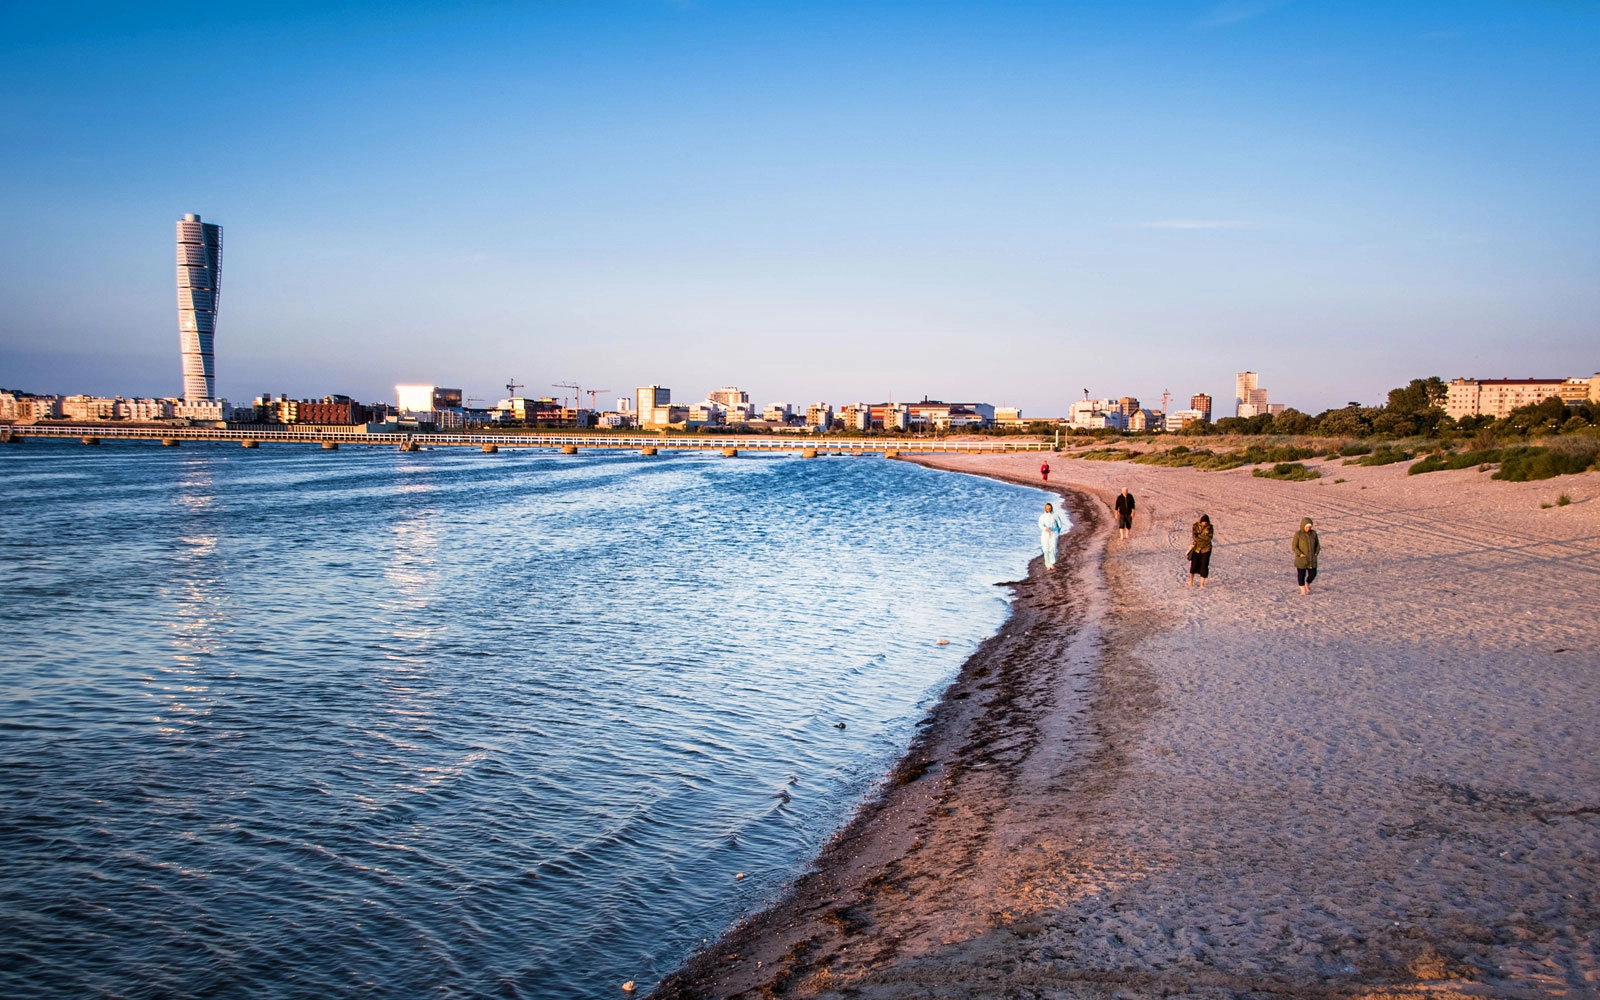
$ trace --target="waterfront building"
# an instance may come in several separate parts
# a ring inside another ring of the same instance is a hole
[[[903,432],[908,431],[911,425],[910,407],[905,404],[886,403],[872,408],[874,425],[892,432]]]
[[[399,384],[395,386],[398,410],[403,414],[448,409],[461,409],[463,405],[463,391],[458,388],[446,388],[433,385],[408,384],[404,385]]]
[[[807,407],[805,426],[809,428],[825,431],[832,428],[833,420],[833,409],[831,405],[824,402],[816,402]]]
[[[710,399],[688,406],[688,413],[687,418],[690,423],[705,426],[718,426],[724,423],[726,412],[723,405]]]
[[[1140,409],[1139,400],[1135,397],[1121,397],[1117,402],[1116,409],[1125,416],[1132,417],[1133,414]]]
[[[838,416],[843,425],[844,429],[850,430],[865,431],[871,430],[873,426],[872,413],[872,406],[864,402],[857,402],[844,405],[839,411]]]
[[[120,399],[115,397],[96,397],[85,395],[73,395],[65,397],[61,400],[61,412],[64,419],[84,421],[100,421],[117,419]]]
[[[671,409],[671,389],[655,385],[635,388],[635,407],[639,426],[659,426],[655,420],[656,410],[663,408]],[[675,422],[669,420],[664,423]]]
[[[124,406],[125,419],[144,422],[167,420],[173,417],[172,401],[164,399],[144,398],[135,397],[125,401]]]
[[[1269,403],[1266,408],[1266,412],[1271,416],[1275,417],[1283,413],[1287,408],[1287,404],[1279,403]]]
[[[993,422],[996,426],[1021,427],[1027,423],[1023,420],[1021,409],[1017,407],[995,407]]]
[[[1600,373],[1592,378],[1455,379],[1448,383],[1445,410],[1448,415],[1458,420],[1471,416],[1487,416],[1501,419],[1518,407],[1537,404],[1553,396],[1561,399],[1570,406],[1585,402],[1600,402]]]
[[[750,406],[750,398],[748,393],[735,387],[725,387],[709,392],[707,399],[718,404],[726,410],[732,411],[737,408]]]
[[[190,401],[211,400],[215,398],[215,372],[214,339],[220,292],[220,276],[222,261],[222,230],[219,225],[203,222],[198,214],[189,213],[176,223],[178,317],[183,378],[183,397]]]
[[[1213,397],[1205,393],[1197,393],[1190,398],[1190,410],[1201,413],[1204,421],[1211,421]]]
[[[762,419],[770,424],[788,424],[795,413],[791,404],[783,402],[775,402],[767,405],[762,412]]]
[[[0,391],[0,420],[18,423],[33,423],[43,419],[54,419],[62,416],[60,397],[53,395],[36,395],[24,392],[10,392]]]

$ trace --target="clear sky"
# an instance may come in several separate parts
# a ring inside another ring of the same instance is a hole
[[[169,395],[180,391],[172,222],[190,211],[226,227],[217,350],[220,393],[239,402],[263,391],[389,399],[394,381],[435,381],[493,401],[511,375],[533,396],[572,380],[617,394],[658,382],[686,402],[731,383],[764,401],[974,399],[1060,415],[1074,396],[1208,392],[1231,402],[1233,372],[1254,368],[1273,399],[1308,410],[1375,399],[1412,376],[1592,375],[1600,357],[1600,4],[1568,2],[799,3],[732,2],[81,4],[0,4],[0,385],[43,391]]]

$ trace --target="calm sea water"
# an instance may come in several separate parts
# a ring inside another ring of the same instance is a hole
[[[30,443],[0,448],[0,639],[4,652],[0,748],[0,995],[39,997],[615,997],[624,979],[648,988],[702,942],[782,890],[904,748],[939,689],[1007,612],[1000,581],[1019,578],[1034,552],[1039,492],[884,460],[532,455],[192,446]]]

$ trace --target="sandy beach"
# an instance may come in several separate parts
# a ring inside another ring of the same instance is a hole
[[[1055,457],[1051,485],[1063,489],[1076,524],[1054,575],[1036,559],[1016,589],[1012,619],[969,660],[895,773],[775,906],[738,925],[659,987],[659,997],[1301,997],[1600,996],[1600,473],[1523,484],[1495,482],[1476,470],[1407,477],[1405,464],[1367,469],[1313,461],[1325,478],[1308,482]],[[934,467],[1037,484],[1038,456],[950,455],[918,460]],[[1321,575],[1310,597],[1297,593],[1287,545],[1302,515],[1314,518],[1322,540]],[[1203,511],[1217,524],[1210,586],[1185,587],[1189,524]],[[1132,540],[1117,541],[1106,504],[1125,485],[1139,500]],[[1573,503],[1541,509],[1565,492]]]

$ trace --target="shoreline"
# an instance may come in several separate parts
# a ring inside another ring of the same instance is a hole
[[[1101,558],[1111,520],[1102,501],[1088,492],[1011,476],[989,477],[1057,494],[1075,523],[1062,546],[1055,579],[1032,557],[1027,579],[1001,584],[1012,589],[1011,610],[999,630],[980,644],[936,702],[918,735],[869,797],[776,902],[737,923],[665,978],[649,996],[658,1000],[805,993],[845,982],[902,954],[942,943],[950,936],[948,882],[965,894],[978,885],[959,883],[984,866],[979,856],[1000,829],[983,804],[1012,797],[1021,783],[1038,780],[1043,744],[1054,765],[1068,765],[1087,751],[1075,717],[1084,712],[1101,637]],[[878,934],[873,911],[884,906],[927,914],[925,926]],[[1052,669],[1038,670],[1035,661],[1042,654],[1056,661]],[[1060,703],[1055,689],[1065,686],[1071,706]],[[983,913],[969,929],[990,924],[990,914]],[[1068,733],[1057,732],[1062,718],[1068,720]]]
[[[1600,652],[1591,619],[1600,601],[1600,473],[1541,483],[1493,483],[1470,471],[1407,478],[1405,466],[1349,467],[1324,462],[1325,478],[1301,484],[1251,478],[1249,469],[1215,472],[1064,459],[1047,489],[1066,494],[1075,522],[1058,579],[1045,578],[1035,557],[1005,625],[971,656],[894,772],[776,903],[732,928],[659,985],[655,997],[1278,997],[1600,997]],[[1283,552],[1301,514],[1313,515],[1323,536],[1323,577],[1309,599],[1298,595]],[[1038,487],[1035,455],[919,457],[918,464]],[[1219,526],[1210,588],[1183,587],[1189,523],[1203,509]],[[1133,539],[1114,540],[1105,503],[1124,484],[1140,499]]]

